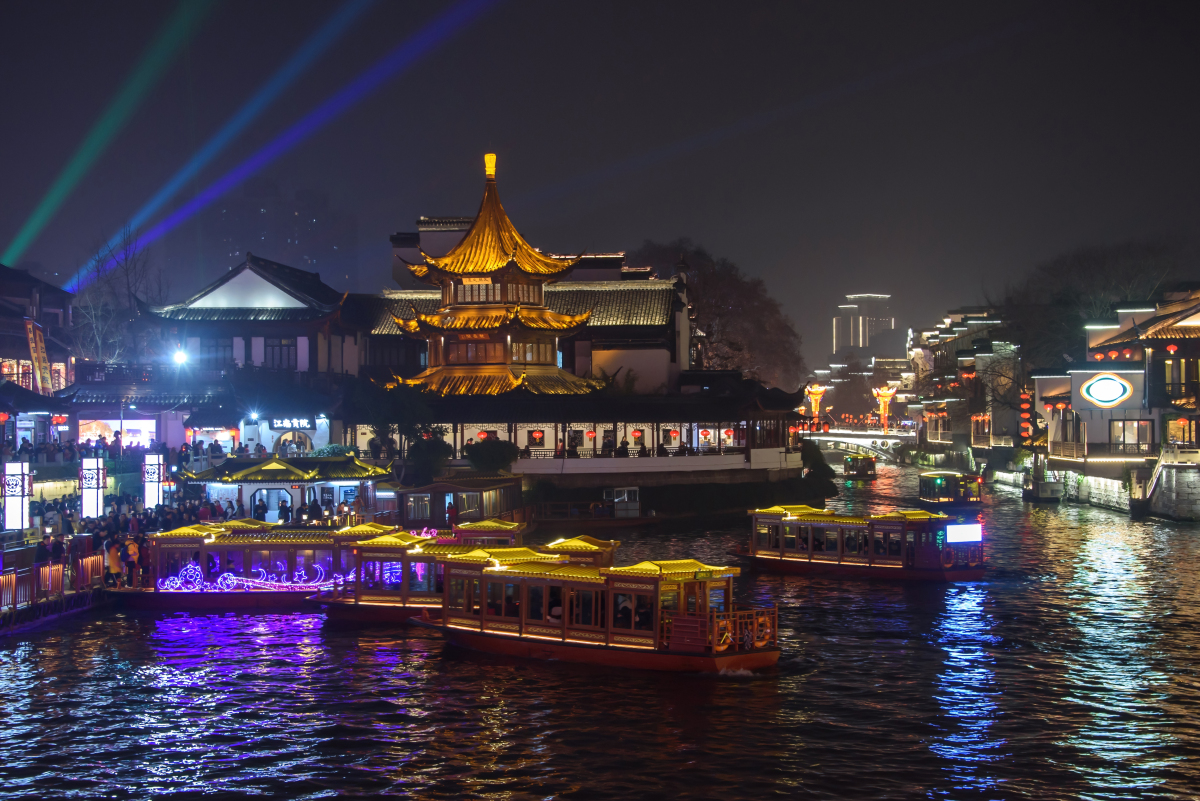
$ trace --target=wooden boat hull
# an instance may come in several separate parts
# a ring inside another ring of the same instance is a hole
[[[369,602],[356,604],[351,601],[320,599],[313,595],[312,600],[323,607],[329,619],[339,621],[365,623],[406,623],[411,619],[426,612],[440,612],[440,607],[420,606],[406,606],[398,604],[373,603]]]
[[[745,670],[750,671],[771,667],[777,663],[780,655],[780,649],[764,649],[752,651],[716,654],[674,652],[621,648],[612,646],[568,643],[550,640],[535,640],[443,626],[439,623],[414,619],[414,625],[438,629],[451,644],[481,652],[521,658],[578,662],[621,668],[681,672],[712,672]]]
[[[959,582],[979,581],[984,577],[985,566],[939,569],[917,568],[814,561],[757,556],[740,554],[749,558],[756,569],[765,572],[791,574],[805,574],[844,578],[903,581]]]

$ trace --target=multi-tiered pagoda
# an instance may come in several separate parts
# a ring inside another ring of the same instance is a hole
[[[424,262],[407,265],[414,276],[441,289],[441,305],[433,314],[417,314],[413,319],[394,318],[402,330],[428,341],[428,369],[405,382],[442,395],[497,395],[520,389],[537,394],[587,394],[600,387],[600,383],[568,373],[558,366],[558,338],[574,335],[586,324],[591,311],[573,315],[554,312],[545,305],[543,287],[566,277],[579,259],[546,255],[529,245],[513,226],[497,195],[494,154],[485,155],[486,180],[481,208],[465,237],[445,256],[433,257],[421,252]]]

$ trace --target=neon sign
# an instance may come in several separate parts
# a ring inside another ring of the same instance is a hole
[[[297,429],[311,429],[309,418],[272,418],[272,429],[286,429],[290,428]]]
[[[328,589],[353,580],[353,570],[345,576],[334,574],[327,579],[321,565],[315,565],[318,577],[310,582],[303,567],[294,573],[294,581],[288,582],[285,575],[269,575],[260,568],[255,570],[259,577],[253,578],[240,577],[229,573],[221,574],[215,582],[206,582],[199,565],[189,564],[182,569],[178,576],[157,580],[157,590],[165,592],[225,592],[250,590],[273,591],[315,592]]]
[[[1080,392],[1083,397],[1095,405],[1104,408],[1110,408],[1116,406],[1132,396],[1134,390],[1130,382],[1112,373],[1102,373],[1092,377],[1080,387]]]

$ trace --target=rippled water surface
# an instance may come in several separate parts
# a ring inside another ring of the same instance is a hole
[[[117,611],[0,642],[0,694],[5,724],[0,737],[0,795],[37,797],[268,796],[295,798],[390,794],[430,798],[914,798],[1189,798],[1200,792],[1197,559],[1200,527],[1157,522],[1133,523],[1121,514],[1072,505],[1039,508],[1023,505],[1015,490],[995,488],[982,513],[989,541],[990,575],[979,584],[924,586],[744,574],[736,583],[741,600],[780,604],[783,657],[779,670],[752,676],[678,675],[620,671],[557,663],[509,661],[446,647],[436,634],[396,628],[351,629],[330,624],[320,615],[135,616]],[[621,532],[620,561],[687,556],[719,562],[743,532]],[[883,467],[876,483],[849,487],[833,505],[863,512],[898,506],[915,492],[915,472]]]

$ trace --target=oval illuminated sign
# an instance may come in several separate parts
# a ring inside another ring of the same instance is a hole
[[[1083,397],[1095,405],[1104,408],[1114,407],[1129,398],[1133,393],[1133,387],[1128,381],[1112,373],[1103,373],[1094,376],[1083,384],[1080,388],[1080,392]]]

